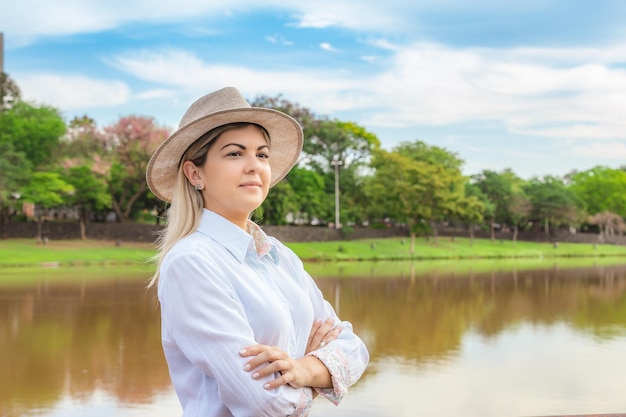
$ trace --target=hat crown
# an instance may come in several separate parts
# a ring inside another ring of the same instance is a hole
[[[226,87],[202,97],[195,101],[184,114],[179,124],[179,129],[197,120],[207,116],[226,111],[235,110],[252,107],[245,99],[235,87]]]

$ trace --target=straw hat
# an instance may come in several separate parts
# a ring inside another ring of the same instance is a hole
[[[146,174],[147,183],[151,191],[160,199],[171,203],[177,173],[183,154],[193,142],[212,129],[229,123],[242,122],[254,123],[266,128],[271,141],[271,155],[269,162],[271,169],[271,187],[284,178],[297,161],[303,145],[303,134],[301,126],[291,116],[273,109],[258,107],[251,107],[236,88],[227,87],[203,96],[192,104],[183,116],[176,131],[169,136],[155,151],[148,164]]]

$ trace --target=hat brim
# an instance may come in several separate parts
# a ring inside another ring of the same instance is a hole
[[[231,123],[244,122],[258,124],[267,130],[271,143],[271,155],[269,159],[271,170],[271,177],[270,188],[282,180],[296,163],[302,150],[303,142],[303,132],[297,121],[290,116],[277,110],[260,107],[251,107],[219,111],[198,119],[172,133],[156,150],[149,161],[146,172],[146,179],[148,186],[156,197],[167,202],[171,202],[173,195],[179,165],[183,154],[189,147],[193,143],[203,135],[214,128]]]

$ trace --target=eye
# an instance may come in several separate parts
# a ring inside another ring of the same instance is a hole
[[[230,152],[226,155],[230,157],[235,157],[243,155],[241,151],[232,151],[234,152]]]
[[[269,159],[269,153],[265,152],[260,152],[256,155],[260,158]]]

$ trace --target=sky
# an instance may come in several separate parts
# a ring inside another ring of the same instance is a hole
[[[130,114],[153,117],[159,125],[175,129],[188,106],[200,96],[228,85],[237,87],[250,102],[259,96],[280,96],[323,117],[357,123],[378,136],[383,148],[390,150],[401,143],[420,140],[455,153],[462,161],[465,175],[509,169],[524,179],[549,175],[560,176],[601,166],[618,168],[626,164],[626,0],[320,0],[305,2],[298,0],[231,0],[227,2],[210,0],[106,0],[6,1],[0,6],[0,30],[4,35],[4,71],[19,85],[24,99],[58,108],[67,122],[77,116],[88,115],[102,128]]]

